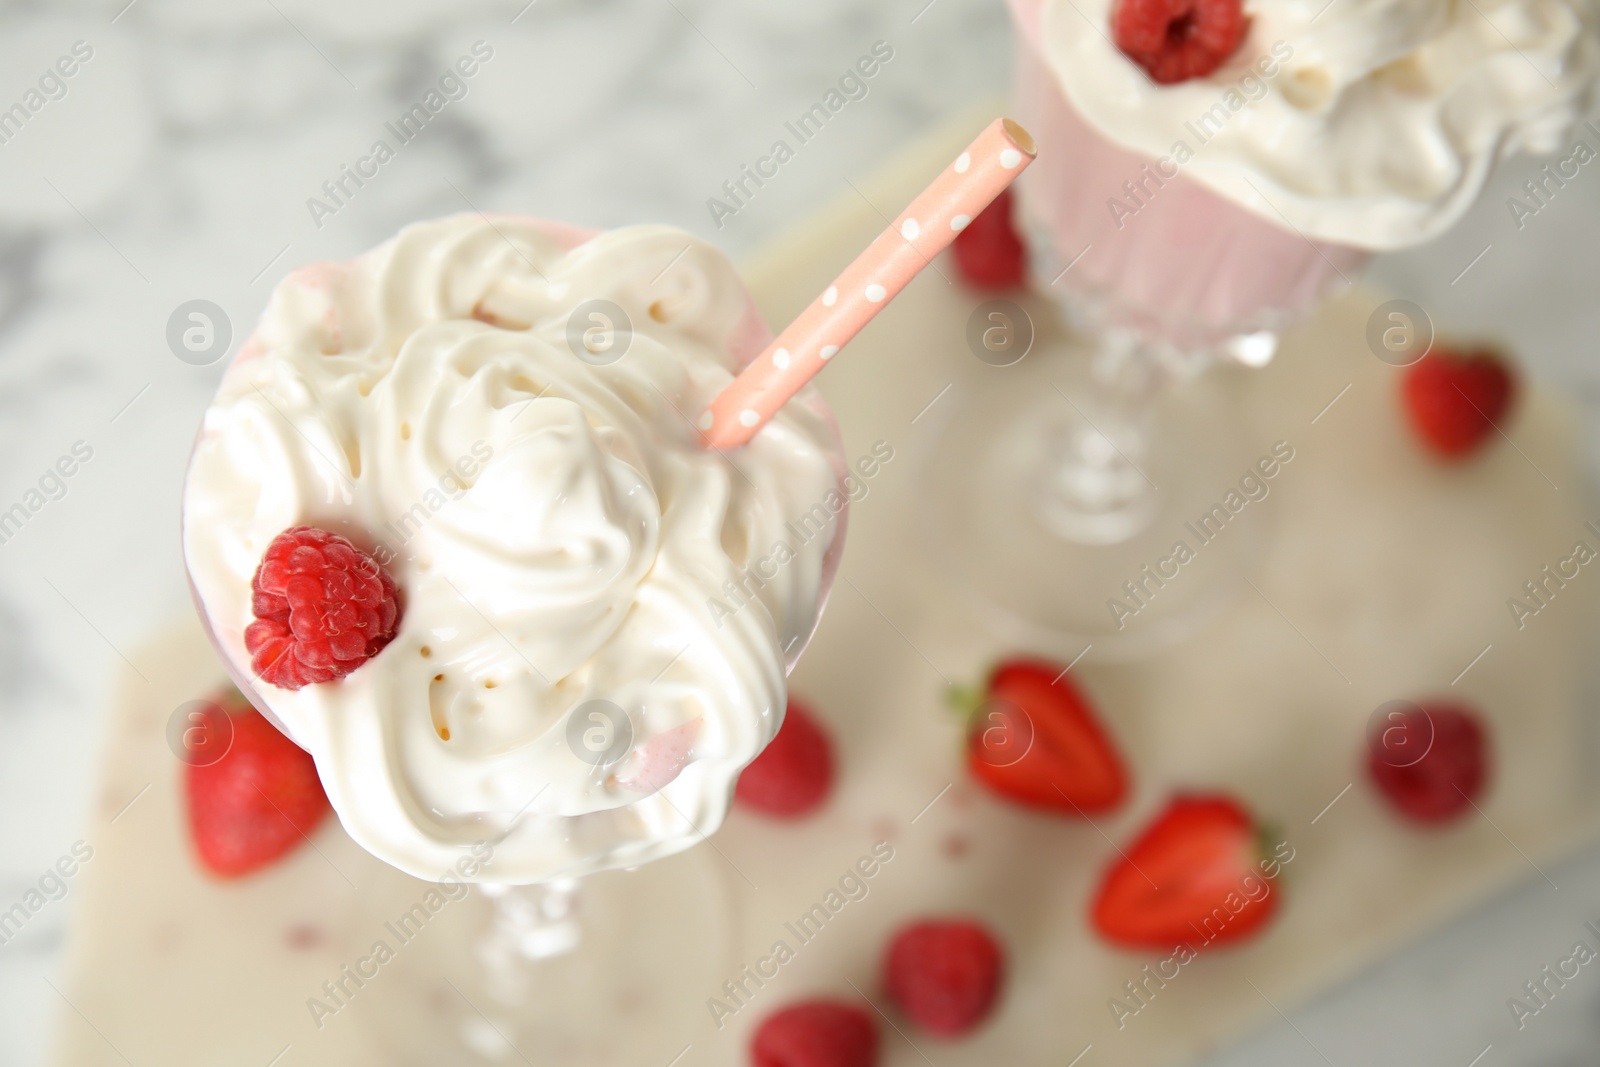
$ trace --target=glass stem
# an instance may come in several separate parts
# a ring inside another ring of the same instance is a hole
[[[479,886],[491,900],[492,916],[489,928],[477,950],[489,978],[488,987],[503,1004],[518,1004],[533,992],[531,985],[537,962],[572,952],[581,942],[581,928],[578,918],[579,884],[577,879],[564,879],[526,887],[487,883]]]
[[[1161,347],[1126,329],[1104,329],[1097,334],[1087,372],[1061,393],[1066,407],[1053,427],[1040,473],[1038,508],[1041,521],[1059,536],[1082,544],[1112,544],[1131,538],[1144,529],[1158,509],[1158,488],[1148,468],[1154,411],[1173,376]]]

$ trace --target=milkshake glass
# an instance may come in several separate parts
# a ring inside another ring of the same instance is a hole
[[[1017,185],[1017,222],[1030,251],[1030,283],[1076,335],[992,373],[934,446],[930,522],[946,565],[992,624],[1012,639],[1071,656],[1136,657],[1186,636],[1227,601],[1267,544],[1270,508],[1216,509],[1279,443],[1247,440],[1224,374],[1199,372],[1218,363],[1264,364],[1275,352],[1278,333],[1355,275],[1374,251],[1416,243],[1440,233],[1470,205],[1496,158],[1521,148],[1549,149],[1588,105],[1600,59],[1592,16],[1584,4],[1503,1],[1492,25],[1443,3],[1347,5],[1321,13],[1270,0],[1245,7],[1253,23],[1242,46],[1215,74],[1179,85],[1158,85],[1111,44],[1113,0],[1008,0],[1017,32],[1016,113],[1039,143],[1038,160]],[[1538,10],[1521,36],[1509,21],[1524,8]],[[1529,64],[1549,58],[1549,77]]]
[[[714,247],[663,226],[594,233],[529,218],[461,216],[416,225],[354,262],[306,266],[285,280],[224,378],[197,440],[184,493],[184,556],[200,614],[221,658],[248,699],[314,757],[330,801],[355,841],[411,878],[394,875],[369,894],[372,933],[425,898],[429,882],[478,882],[480,887],[383,968],[383,990],[359,1003],[396,1058],[409,1062],[498,1062],[515,1050],[529,1063],[603,1063],[644,1054],[655,1034],[630,1034],[558,1005],[635,1003],[662,967],[696,953],[708,985],[726,964],[726,861],[694,848],[723,821],[738,773],[778,730],[786,700],[785,678],[814,632],[838,564],[852,486],[832,416],[813,389],[801,392],[737,455],[706,451],[691,420],[771,337],[733,268]],[[340,678],[296,686],[269,681],[246,636],[262,609],[251,574],[278,532],[304,525],[342,536],[394,581],[401,613],[388,643]],[[656,1015],[681,1017],[699,991],[682,1004],[656,1004]]]
[[[1309,240],[1285,224],[1238,206],[1186,175],[1176,153],[1154,158],[1129,150],[1104,137],[1073,108],[1046,62],[1030,23],[1037,27],[1039,0],[1010,0],[1019,29],[1016,59],[1016,108],[1041,145],[1040,159],[1017,183],[1020,214],[1034,258],[1034,281],[1065,307],[1073,321],[1086,329],[1127,328],[1182,355],[1196,354],[1250,335],[1280,329],[1358,271],[1370,253],[1350,246]],[[1207,125],[1203,116],[1187,130],[1193,151],[1204,152]]]

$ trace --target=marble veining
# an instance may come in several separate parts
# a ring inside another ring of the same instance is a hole
[[[177,493],[192,434],[221,367],[181,363],[165,342],[168,317],[181,302],[202,297],[221,305],[242,341],[278,275],[309,259],[344,258],[389,236],[406,220],[465,210],[526,211],[599,227],[651,220],[686,227],[743,256],[865,175],[886,152],[1008,84],[1010,38],[1001,0],[814,0],[499,0],[450,4],[390,0],[21,0],[0,6],[0,102],[21,99],[42,71],[80,40],[95,54],[0,152],[0,507],[19,499],[45,467],[81,439],[96,456],[0,550],[0,837],[0,885],[25,882],[74,839],[89,807],[101,758],[99,729],[112,680],[150,666],[131,660],[144,637],[189,605],[177,549]],[[1509,230],[1500,201],[1527,175],[1513,165],[1462,227],[1439,243],[1380,262],[1377,276],[1470,329],[1495,328],[1540,369],[1567,382],[1592,384],[1593,280],[1600,265],[1600,179],[1590,174],[1524,234]],[[896,59],[744,209],[718,229],[705,203],[878,39],[893,46]],[[43,979],[58,973],[61,907],[22,944],[0,948],[0,1064],[40,1064],[60,1001]],[[496,53],[469,87],[340,210],[317,226],[305,203],[480,39]],[[1458,285],[1449,280],[1487,243],[1495,249]],[[1526,277],[1543,278],[1560,299],[1529,299]]]

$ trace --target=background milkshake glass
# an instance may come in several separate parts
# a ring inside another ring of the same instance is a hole
[[[1034,256],[1034,282],[1067,310],[1074,323],[1089,329],[1130,328],[1188,354],[1283,326],[1357,272],[1370,254],[1356,247],[1309,240],[1283,220],[1242,208],[1185,174],[1179,152],[1153,158],[1122,147],[1097,132],[1069,102],[1041,49],[1040,0],[1008,0],[1017,30],[1016,109],[1042,147],[1037,165],[1018,182],[1019,214]],[[1203,153],[1206,139],[1218,131],[1221,113],[1198,113],[1183,127],[1187,148]],[[1266,80],[1256,68],[1245,68],[1245,96],[1266,91]],[[1248,356],[1260,352],[1264,339],[1253,348],[1242,341],[1237,347]],[[1224,89],[1217,88],[1216,103],[1221,107]],[[1275,62],[1269,67],[1276,76],[1284,73]]]
[[[1181,640],[1229,600],[1268,542],[1270,509],[1246,509],[1170,583],[1156,584],[1144,570],[1171,556],[1176,540],[1275,442],[1248,440],[1223,373],[1198,374],[1215,363],[1265,364],[1276,351],[1278,333],[1356,275],[1373,251],[1418,244],[1443,232],[1470,206],[1497,160],[1520,150],[1552,151],[1591,104],[1600,44],[1590,6],[1561,0],[1501,0],[1477,10],[1431,1],[1331,5],[1321,11],[1271,0],[1246,5],[1250,22],[1240,49],[1209,76],[1159,85],[1112,43],[1115,0],[1008,0],[1017,33],[1016,112],[1039,143],[1038,163],[1018,182],[1015,223],[1030,249],[1030,288],[1049,303],[1028,313],[1064,323],[1072,335],[985,377],[931,448],[927,509],[941,563],[992,627],[1010,639],[1066,656],[1130,658]],[[1147,594],[1133,619],[1107,609],[1130,596],[1129,581]],[[1035,325],[1041,338],[1060,333],[1049,320]]]

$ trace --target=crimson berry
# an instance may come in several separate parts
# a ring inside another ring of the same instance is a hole
[[[277,535],[269,545],[252,580],[254,622],[245,629],[244,640],[256,675],[269,684],[291,690],[344,677],[381,651],[394,636],[400,616],[396,585],[381,566],[343,537],[311,526],[295,526]]]

